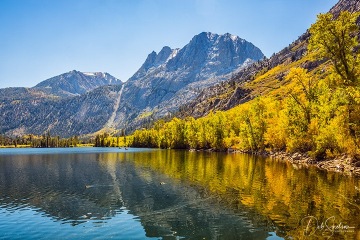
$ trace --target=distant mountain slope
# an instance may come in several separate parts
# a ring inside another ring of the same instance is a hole
[[[38,101],[55,99],[59,98],[56,96],[47,94],[39,89],[20,87],[9,87],[11,88],[6,88],[0,89],[0,103],[3,105],[8,102],[22,100],[34,100]]]
[[[51,131],[52,134],[63,136],[80,135],[95,132],[103,127],[116,109],[114,107],[119,99],[119,93],[124,83],[107,73],[84,73],[75,70],[62,74],[44,81],[32,88],[8,88],[0,89],[0,134],[4,133],[9,135],[34,134],[42,134],[47,131]]]
[[[123,85],[109,85],[103,86],[79,96],[69,98],[52,100],[43,100],[39,102],[35,102],[21,99],[5,102],[0,107],[1,116],[0,117],[0,132],[11,135],[34,134],[42,134],[48,130],[53,135],[58,135],[64,137],[68,137],[74,135],[81,135],[95,132],[101,129],[111,117],[114,111],[114,106],[118,98],[118,95]]]
[[[211,111],[222,110],[226,110],[245,102],[261,94],[265,94],[270,91],[277,88],[283,84],[287,84],[283,80],[284,76],[288,73],[290,67],[300,66],[306,69],[312,70],[324,62],[312,61],[306,57],[307,43],[310,35],[307,31],[295,41],[285,48],[268,59],[252,64],[242,69],[228,80],[217,85],[206,88],[191,102],[180,107],[180,112],[177,113],[177,116],[182,117],[190,116],[197,117],[205,116]],[[342,11],[356,12],[360,11],[360,0],[341,0],[328,11],[336,16]],[[360,26],[360,17],[357,22]]]
[[[107,73],[97,72],[81,72],[75,70],[56,76],[41,82],[34,87],[36,89],[46,92],[46,93],[64,97],[80,95],[92,90],[98,87],[106,85],[116,85],[121,83],[121,81]]]

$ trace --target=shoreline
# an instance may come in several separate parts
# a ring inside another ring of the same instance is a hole
[[[239,153],[246,154],[255,155],[286,161],[293,164],[301,165],[306,167],[313,166],[326,171],[333,172],[341,173],[346,175],[360,177],[360,156],[357,157],[346,154],[342,154],[336,157],[321,160],[317,160],[311,157],[306,153],[294,152],[296,153],[289,153],[282,151],[247,151],[229,148],[228,150],[221,151],[214,149],[199,149],[201,150],[193,149],[188,150],[192,152],[201,151],[216,152]]]
[[[281,159],[289,162],[294,164],[314,166],[327,171],[342,173],[348,175],[360,176],[360,160],[354,157],[347,154],[343,154],[333,158],[330,158],[318,161],[310,157],[306,154],[296,153],[292,154],[284,153],[277,153],[268,155],[272,158]]]
[[[342,154],[336,157],[320,160],[316,160],[308,155],[307,153],[302,153],[296,152],[294,153],[266,151],[258,152],[253,153],[244,151],[238,151],[227,151],[230,152],[238,152],[257,155],[285,161],[289,162],[293,164],[296,164],[308,167],[309,166],[314,166],[320,169],[332,172],[342,173],[346,175],[355,176],[360,177],[360,156],[359,158],[346,154]]]

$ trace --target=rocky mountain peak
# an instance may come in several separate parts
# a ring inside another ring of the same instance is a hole
[[[144,76],[148,73],[148,71],[163,65],[164,64],[165,64],[171,59],[177,55],[178,49],[172,49],[168,46],[164,46],[160,51],[158,54],[154,51],[151,52],[148,56],[143,64],[137,72],[129,79],[130,81],[136,79],[140,78]]]
[[[209,32],[203,32],[193,37],[182,49],[172,49],[167,46],[163,47],[159,53],[153,52],[149,54],[146,60],[139,70],[130,78],[124,88],[123,96],[126,101],[127,116],[127,121],[131,123],[132,127],[136,126],[142,118],[139,117],[144,111],[148,116],[150,112],[152,117],[160,117],[172,111],[176,111],[179,106],[186,103],[190,100],[197,96],[202,89],[220,82],[228,78],[230,74],[247,65],[264,57],[263,52],[251,43],[244,40],[237,36],[228,33],[221,35]]]
[[[154,65],[157,55],[158,54],[154,51],[152,51],[147,57],[142,67],[145,69],[148,69]]]
[[[168,46],[164,46],[161,50],[156,57],[155,63],[157,64],[161,64],[165,62],[166,62],[166,61],[169,57],[171,54],[173,50],[169,47]]]
[[[236,41],[240,39],[240,40],[244,40],[235,35],[233,35],[229,33],[225,33],[224,36],[226,39],[231,39],[232,41]]]
[[[237,68],[241,67],[247,59],[251,59],[255,61],[262,59],[264,56],[260,49],[259,49],[251,43],[244,40],[237,36],[227,33],[223,35],[216,34],[209,32],[203,32],[191,38],[193,39],[182,49],[179,52],[175,58],[169,62],[168,69],[178,69],[184,66],[191,68],[198,68],[204,75],[209,74],[222,75],[225,73],[230,72]]]
[[[167,46],[163,47],[158,54],[154,51],[150,53],[141,67],[129,80],[136,80],[146,76],[156,69],[160,68],[167,72],[175,71],[187,69],[193,73],[200,72],[204,79],[211,75],[222,75],[230,72],[252,61],[256,61],[262,59],[264,56],[260,49],[259,49],[251,43],[235,35],[228,33],[221,35],[209,32],[203,32],[191,38],[190,42],[181,49],[172,49]]]
[[[207,42],[213,44],[217,44],[222,41],[230,41],[236,43],[239,41],[241,43],[247,42],[246,41],[238,36],[228,33],[226,33],[222,35],[214,33],[208,32],[203,32],[193,37],[189,44],[196,43],[202,43]]]

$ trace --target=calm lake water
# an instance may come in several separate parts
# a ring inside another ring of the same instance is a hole
[[[0,239],[211,239],[360,239],[360,179],[335,173],[329,173],[313,168],[306,168],[279,161],[248,155],[167,150],[101,148],[71,148],[66,149],[0,149]]]

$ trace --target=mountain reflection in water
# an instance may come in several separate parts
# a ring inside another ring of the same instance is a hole
[[[298,237],[309,235],[315,239],[333,235],[334,239],[354,239],[360,236],[360,183],[359,179],[344,176],[339,174],[322,172],[314,168],[303,168],[282,162],[248,155],[167,150],[129,151],[114,149],[110,152],[84,149],[77,152],[46,154],[0,154],[0,227],[6,227],[9,237],[12,232],[11,222],[6,218],[14,218],[15,214],[22,210],[34,211],[44,217],[75,227],[80,226],[89,229],[86,234],[94,234],[91,223],[101,227],[114,226],[101,233],[98,237],[120,236],[119,232],[124,230],[126,220],[131,238],[160,237],[172,239],[178,237],[197,239],[265,239],[271,235],[271,239]],[[301,220],[308,216],[313,216],[320,222],[334,216],[334,222],[349,225],[353,231],[349,232],[341,231],[333,232],[320,229],[306,232]],[[121,226],[116,225],[112,222],[119,217],[123,218]],[[73,237],[90,236],[78,231]],[[27,225],[19,219],[15,219],[18,224]],[[138,236],[132,233],[136,227]]]

